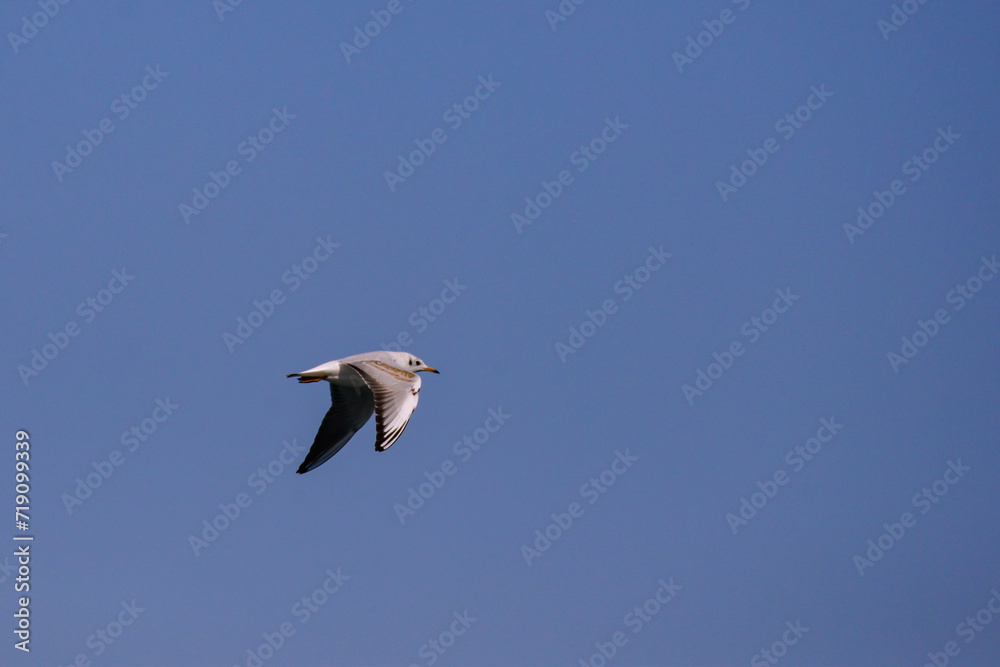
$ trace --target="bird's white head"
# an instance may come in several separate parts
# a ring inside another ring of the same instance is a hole
[[[422,360],[409,353],[403,352],[397,352],[392,354],[396,357],[397,364],[399,368],[412,372],[429,371],[427,372],[439,373],[438,370],[425,364]]]

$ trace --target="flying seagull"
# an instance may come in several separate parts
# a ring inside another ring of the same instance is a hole
[[[302,372],[289,374],[285,377],[297,377],[300,384],[327,380],[330,384],[332,404],[321,424],[311,448],[298,470],[299,474],[305,473],[321,465],[338,452],[369,420],[374,411],[376,416],[376,451],[385,451],[396,441],[405,428],[418,403],[421,380],[416,373],[422,371],[439,372],[411,354],[404,352],[376,351],[332,361]]]

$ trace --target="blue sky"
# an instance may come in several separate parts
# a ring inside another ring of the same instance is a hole
[[[0,419],[5,446],[4,500],[13,501],[16,432],[30,434],[30,655],[6,632],[2,663],[33,665],[692,665],[987,665],[1000,661],[997,413],[998,235],[998,8],[991,3],[790,3],[426,2],[75,3],[18,0],[4,5],[2,216],[0,227],[5,362]],[[442,371],[424,378],[420,405],[398,443],[377,454],[370,423],[333,459],[306,475],[294,475],[330,402],[325,384],[297,385],[284,374],[395,343]],[[0,560],[8,627],[18,606],[13,539]]]

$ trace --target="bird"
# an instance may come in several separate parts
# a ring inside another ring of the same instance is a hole
[[[417,373],[422,371],[439,372],[408,352],[375,351],[331,361],[302,372],[287,374],[286,378],[297,377],[299,383],[310,383],[325,380],[330,383],[332,403],[321,424],[311,448],[297,470],[297,474],[303,474],[320,466],[342,449],[346,444],[369,420],[374,411],[376,418],[376,452],[384,451],[394,444],[405,428],[418,403],[421,380]]]

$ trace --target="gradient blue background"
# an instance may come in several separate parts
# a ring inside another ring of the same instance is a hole
[[[438,661],[446,665],[576,665],[620,629],[630,639],[609,664],[746,665],[797,619],[810,630],[779,662],[790,665],[919,665],[951,640],[962,648],[955,665],[1000,663],[1000,619],[966,645],[955,629],[999,588],[998,280],[987,285],[897,374],[886,359],[987,258],[998,252],[998,5],[930,1],[886,41],[876,25],[891,13],[890,2],[794,3],[585,3],[553,32],[545,16],[558,2],[412,2],[349,64],[339,48],[385,2],[245,2],[221,21],[208,0],[194,2],[70,2],[15,55],[6,38],[0,52],[3,85],[0,246],[4,364],[0,401],[0,491],[11,508],[14,432],[27,428],[32,442],[32,654],[12,649],[13,580],[3,581],[4,665],[70,664],[80,652],[101,665],[245,665],[248,651],[288,620],[297,630],[265,665],[428,665],[418,651],[465,610],[478,621]],[[247,479],[277,456],[285,439],[308,447],[329,403],[327,388],[284,380],[283,374],[380,347],[405,330],[415,337],[410,350],[443,372],[425,377],[420,406],[398,444],[376,455],[371,423],[333,460],[302,477],[290,465],[258,496]],[[952,459],[972,468],[864,577],[852,562]],[[962,137],[866,234],[850,244],[842,228],[949,125]],[[714,186],[820,84],[835,94],[728,202]],[[827,417],[845,428],[735,536],[726,519]],[[629,128],[522,234],[509,218],[616,116]],[[779,287],[801,297],[693,406],[680,390],[772,302]],[[124,266],[136,279],[26,387],[17,370]],[[61,499],[166,397],[181,407],[71,515]],[[177,208],[232,158],[243,171],[203,213],[185,225]],[[393,193],[382,174],[439,126],[449,139]],[[289,299],[232,354],[222,336],[276,287]],[[50,165],[107,115],[117,128],[61,183]],[[392,508],[448,458],[459,468],[421,509],[401,525]],[[528,567],[520,549],[573,502],[584,502],[584,515]],[[554,347],[609,297],[621,307],[564,365]],[[243,491],[253,504],[197,557],[187,539]],[[681,74],[671,57],[725,8],[737,19]],[[170,75],[125,121],[115,119],[109,106],[157,64]],[[296,118],[253,162],[243,162],[236,146],[267,123],[275,106]],[[132,599],[146,611],[98,658],[86,640]],[[660,245],[674,257],[628,302],[613,287]],[[502,84],[459,129],[450,130],[441,115],[489,75]],[[338,566],[351,580],[303,625],[291,610]],[[670,576],[683,589],[636,635],[622,622]],[[294,293],[280,277],[328,236],[341,247]],[[625,449],[640,460],[591,506],[579,490]],[[512,416],[469,462],[460,462],[451,446],[483,425],[491,407]],[[455,278],[468,289],[421,333],[408,320]],[[19,0],[0,11],[3,32],[16,31],[38,4]]]

